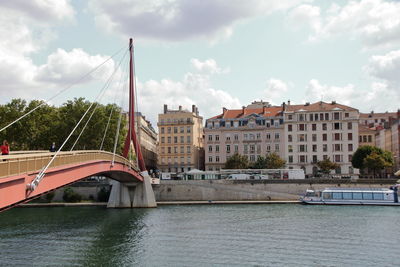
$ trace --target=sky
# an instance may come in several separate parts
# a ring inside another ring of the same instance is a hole
[[[319,101],[334,101],[357,108],[362,112],[374,112],[396,111],[400,106],[400,1],[368,0],[355,1],[267,0],[112,0],[15,0],[0,2],[0,104],[8,103],[13,98],[49,100],[51,105],[59,105],[76,97],[84,97],[89,100],[126,106],[126,76],[128,39],[134,38],[138,109],[156,126],[157,114],[162,112],[164,103],[175,110],[180,105],[189,110],[192,104],[198,105],[200,114],[206,119],[222,113],[222,107],[239,109],[255,100],[265,100],[277,106],[289,100],[296,104]],[[60,90],[64,92],[53,98]]]

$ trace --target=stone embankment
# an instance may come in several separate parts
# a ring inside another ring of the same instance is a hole
[[[394,184],[396,180],[359,180],[355,182],[348,180],[339,179],[335,180],[311,179],[306,180],[192,180],[188,181],[176,180],[162,180],[161,184],[153,187],[157,202],[190,201],[269,201],[298,200],[301,195],[308,189],[321,190],[328,187],[338,187],[387,188]]]

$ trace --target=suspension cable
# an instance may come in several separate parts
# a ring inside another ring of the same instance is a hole
[[[114,144],[113,151],[113,157],[111,166],[113,166],[115,161],[116,151],[117,146],[119,137],[120,127],[122,118],[123,110],[122,108],[121,108],[120,114],[119,117],[116,132]],[[121,100],[121,106],[122,107],[123,107],[124,103],[124,97],[122,97]],[[125,86],[127,83],[125,79],[125,81]],[[122,87],[123,89],[123,86]]]
[[[125,47],[126,46],[124,46],[111,56],[93,69],[85,74],[85,75],[73,82],[69,85],[66,87],[62,89],[54,95],[46,100],[45,100],[40,104],[17,119],[0,129],[0,133],[17,122],[30,114],[35,111],[42,106],[48,103],[55,98],[72,87],[76,84],[81,81],[87,77],[102,66],[107,62],[113,58],[122,51]]]
[[[127,50],[121,59],[118,65],[114,67],[114,71],[113,72],[106,82],[102,90],[102,93],[99,98],[98,102],[96,102],[96,104],[91,114],[85,124],[79,135],[75,141],[73,145],[70,150],[71,151],[72,151],[79,140],[82,134],[86,128],[92,117],[99,106],[100,99],[103,97],[106,91],[105,89],[107,89],[110,85],[113,79],[115,74],[119,68],[127,53]]]
[[[110,113],[104,133],[99,150],[102,150],[103,148],[104,143],[111,119],[112,115],[117,104],[116,104],[119,90],[116,90],[113,103]],[[127,68],[127,64],[125,64],[125,68],[123,72],[121,74],[121,78],[119,82],[119,84],[121,92],[122,93],[123,93],[123,89],[124,79],[126,79],[127,74],[126,70]],[[121,97],[123,97],[123,96],[121,93]]]
[[[27,185],[27,188],[31,191],[35,190],[35,189],[43,178],[45,174],[45,173],[49,167],[55,159],[61,150],[65,145],[88,113],[94,104],[99,98],[103,93],[105,87],[103,87],[95,99],[95,101],[91,103],[91,104],[73,129],[63,143],[56,152],[46,166],[42,169],[31,183]]]

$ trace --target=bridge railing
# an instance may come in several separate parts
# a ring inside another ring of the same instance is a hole
[[[34,173],[40,171],[43,167],[47,165],[55,153],[49,152],[41,152],[37,153],[17,154],[4,156],[0,156],[0,178],[26,173]],[[72,151],[70,152],[60,152],[52,163],[49,168],[72,164],[94,161],[112,161],[114,157],[115,162],[121,163],[139,172],[139,170],[136,164],[131,162],[122,156],[116,155],[114,156],[112,153],[104,151]]]

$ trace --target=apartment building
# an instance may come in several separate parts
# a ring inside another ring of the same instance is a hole
[[[198,109],[194,104],[191,111],[184,109],[180,105],[178,110],[168,109],[168,105],[164,105],[163,113],[158,115],[159,142],[158,149],[158,163],[159,169],[163,172],[168,172],[179,173],[192,170],[193,169],[204,169],[203,129],[203,118],[199,114]]]
[[[399,169],[400,167],[400,132],[399,134],[400,128],[400,119],[399,119],[395,121],[388,127],[388,128],[377,131],[375,145],[380,148],[391,152],[393,156],[395,164],[393,169],[394,171]]]
[[[370,128],[365,125],[361,124],[359,124],[359,131],[358,135],[359,141],[359,146],[367,145],[371,146],[375,146],[376,144],[375,140],[375,136],[377,132],[375,129],[376,128]]]
[[[390,127],[391,122],[397,117],[397,113],[396,112],[392,112],[376,113],[373,111],[369,112],[371,113],[360,113],[360,116],[359,123],[369,128],[381,129]]]
[[[315,165],[316,162],[324,159],[329,158],[341,166],[335,170],[335,174],[352,174],[358,172],[358,170],[354,170],[351,164],[352,155],[358,147],[358,136],[359,114],[358,110],[335,102],[329,103],[320,101],[312,104],[308,103],[301,105],[291,105],[289,101],[284,107],[284,137],[285,151],[284,155],[288,168],[300,168],[304,169],[306,174],[311,175],[315,174],[318,169]]]
[[[142,153],[145,163],[147,170],[153,170],[157,169],[157,138],[158,136],[152,125],[150,121],[146,120],[145,116],[139,112],[135,112],[135,121],[136,123],[135,128],[141,148]],[[138,126],[140,130],[138,132]]]
[[[225,108],[222,109],[222,114],[213,117],[206,120],[206,127],[204,128],[205,156],[205,169],[209,171],[217,171],[224,167],[227,159],[235,153],[246,155],[250,162],[255,162],[259,156],[264,156],[268,153],[275,152],[283,157],[284,153],[283,136],[283,120],[282,107],[278,106],[271,106],[268,102],[258,101],[254,101],[249,105],[240,109],[233,109],[229,110]]]

